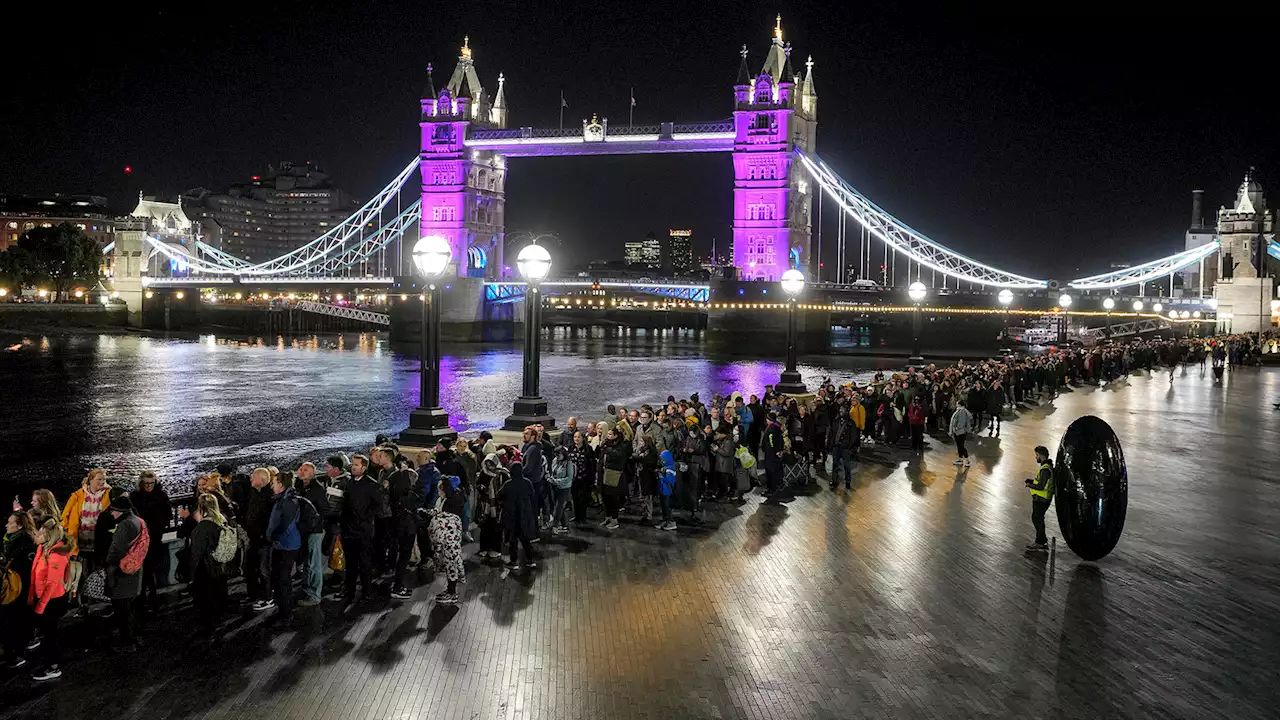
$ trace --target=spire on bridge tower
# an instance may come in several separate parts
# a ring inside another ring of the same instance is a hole
[[[746,106],[749,102],[750,90],[752,83],[746,60],[748,52],[747,46],[744,44],[740,52],[741,58],[737,79],[734,86],[734,92],[735,104],[739,106]]]
[[[421,96],[422,99],[435,99],[436,95],[432,76],[433,72],[433,65],[429,62],[426,69],[427,78],[425,87]]]
[[[498,88],[493,105],[490,111],[490,122],[497,127],[502,128],[506,127],[507,110],[504,87],[505,77],[501,72],[498,77]]]
[[[799,97],[800,101],[796,106],[802,116],[812,119],[816,115],[817,97],[816,89],[813,78],[813,59],[810,55],[805,64],[806,68],[805,76],[801,86]]]
[[[774,29],[774,34],[761,72],[768,75],[776,81],[783,79],[786,67],[786,46],[782,40],[781,15],[778,15],[777,23]]]

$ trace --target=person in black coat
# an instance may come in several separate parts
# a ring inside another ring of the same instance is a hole
[[[508,567],[513,569],[518,566],[517,545],[523,546],[527,568],[536,568],[536,558],[530,540],[537,536],[535,501],[535,492],[533,486],[523,471],[522,463],[513,462],[508,469],[510,475],[498,491],[498,501],[502,510],[502,524],[507,537],[509,556]]]
[[[271,486],[271,471],[260,466],[250,474],[250,490],[241,509],[242,525],[249,537],[249,547],[248,556],[242,566],[242,571],[245,577],[248,600],[252,603],[271,599],[270,590],[267,582],[271,547],[267,539],[267,533],[274,496]]]
[[[30,587],[35,548],[35,529],[30,515],[21,509],[9,512],[0,553],[0,574],[10,569],[17,575],[21,584],[18,598],[9,604],[0,607],[0,640],[4,646],[7,669],[18,670],[26,665],[27,647],[35,620],[27,599]]]
[[[162,539],[165,532],[172,521],[172,510],[169,497],[159,484],[153,471],[147,470],[140,473],[136,490],[130,494],[136,513],[146,524],[149,536],[149,545],[143,568],[142,589],[148,606],[154,609],[157,603],[157,588],[162,577],[167,580],[169,560],[168,550]]]
[[[192,514],[195,524],[190,536],[190,543],[186,557],[186,573],[198,622],[206,628],[217,625],[227,601],[227,574],[225,565],[214,559],[213,554],[217,547],[223,530],[228,521],[222,514],[215,496],[206,492],[200,496],[195,510]]]
[[[362,584],[365,599],[372,598],[373,590],[373,545],[375,538],[375,520],[382,507],[383,495],[381,485],[368,474],[369,459],[362,455],[355,455],[352,459],[352,477],[346,482],[341,512],[341,530],[340,534],[347,565],[345,575],[344,612],[354,607],[357,581]]]

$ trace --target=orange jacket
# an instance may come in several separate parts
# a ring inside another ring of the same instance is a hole
[[[866,414],[865,409],[855,396],[854,401],[850,408],[850,418],[860,430],[865,430],[866,418]]]
[[[28,604],[34,606],[35,614],[42,614],[49,601],[65,594],[65,581],[72,551],[69,543],[64,539],[50,551],[46,551],[44,544],[38,545],[32,568],[31,580],[28,593]]]
[[[63,510],[61,518],[61,524],[65,530],[70,547],[70,551],[73,556],[79,554],[78,540],[81,512],[85,496],[85,490],[83,486],[72,494]],[[110,502],[111,486],[106,486],[101,504],[101,512],[105,513]]]

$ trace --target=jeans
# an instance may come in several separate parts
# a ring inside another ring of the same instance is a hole
[[[832,468],[831,485],[834,486],[842,473],[844,482],[847,487],[851,482],[851,462],[847,455],[847,451],[845,447],[841,445],[837,445],[831,449],[832,459]]]
[[[553,527],[567,527],[565,512],[571,493],[571,488],[554,488],[554,489],[554,501],[551,516],[551,523]]]
[[[662,514],[662,519],[664,523],[672,521],[672,505],[671,496],[660,494],[659,497],[659,502]]]
[[[288,617],[293,609],[292,577],[295,564],[299,554],[299,550],[286,550],[273,548],[271,552],[272,580],[273,592],[278,617]]]
[[[1038,544],[1047,544],[1047,539],[1045,529],[1045,515],[1051,504],[1051,500],[1033,496],[1032,505],[1032,521],[1036,534],[1035,542]]]
[[[319,601],[323,588],[323,571],[324,565],[322,551],[322,546],[324,537],[324,533],[315,533],[304,536],[304,545],[300,551],[303,577],[302,587],[305,596],[309,601]]]
[[[266,574],[263,570],[266,560],[269,556],[269,546],[264,545],[261,540],[251,540],[246,558],[243,563],[243,572],[245,579],[247,596],[250,601],[264,600],[269,597]]]
[[[373,591],[372,538],[350,536],[344,534],[340,536],[346,564],[345,575],[345,602],[350,603],[355,601],[358,580],[361,585],[365,598],[372,598]]]

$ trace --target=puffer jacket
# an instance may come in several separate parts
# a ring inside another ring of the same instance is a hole
[[[65,594],[65,579],[72,552],[72,546],[64,539],[47,552],[44,545],[37,545],[35,559],[32,566],[31,581],[28,591],[28,604],[32,606],[36,614],[42,614],[50,601]]]

